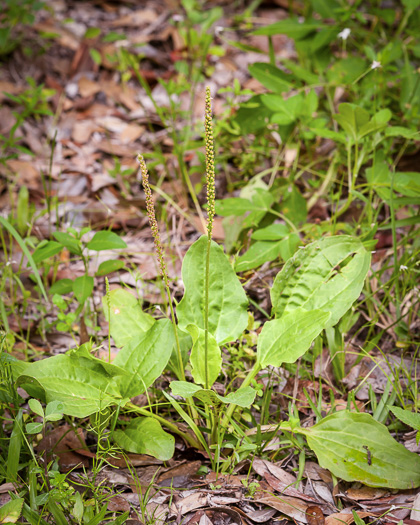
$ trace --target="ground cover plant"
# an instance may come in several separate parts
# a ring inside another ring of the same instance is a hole
[[[1,257],[0,522],[37,524],[270,523],[414,523],[420,516],[418,308],[418,256],[420,60],[418,41],[420,4],[414,0],[394,4],[328,1],[235,3],[161,0],[140,7],[107,3],[102,11],[95,5],[23,2],[20,10],[11,2],[1,19],[1,107],[0,224]]]

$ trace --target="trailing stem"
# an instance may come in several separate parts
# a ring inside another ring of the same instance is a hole
[[[208,368],[208,343],[209,321],[209,290],[210,268],[210,255],[212,238],[213,222],[215,210],[215,178],[214,155],[214,147],[212,123],[211,98],[210,89],[208,86],[206,89],[205,114],[205,135],[206,167],[207,195],[208,211],[207,236],[208,237],[206,259],[205,278],[205,368],[205,388],[209,389]]]

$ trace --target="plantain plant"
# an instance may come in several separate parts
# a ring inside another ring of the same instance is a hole
[[[185,292],[175,312],[144,158],[138,156],[148,212],[161,274],[170,305],[171,319],[156,320],[144,312],[134,298],[125,290],[112,290],[105,299],[105,313],[110,324],[110,331],[117,345],[122,347],[112,364],[94,357],[88,345],[32,364],[16,363],[15,370],[18,384],[32,396],[47,402],[62,401],[64,414],[77,417],[85,417],[115,406],[139,414],[124,429],[118,428],[115,415],[112,436],[116,443],[129,452],[146,453],[165,460],[174,453],[174,438],[161,427],[179,435],[191,446],[205,449],[216,468],[226,431],[240,436],[235,419],[236,409],[252,406],[256,393],[252,385],[259,371],[270,366],[279,367],[286,363],[293,363],[306,353],[320,333],[335,326],[360,295],[370,266],[371,254],[360,239],[345,235],[325,237],[301,248],[287,261],[276,277],[270,292],[273,318],[265,323],[258,337],[255,363],[238,389],[222,396],[212,388],[222,369],[222,346],[242,339],[248,323],[248,301],[240,281],[222,248],[212,240],[215,195],[214,184],[215,175],[210,90],[206,90],[206,144],[208,215],[207,233],[192,244],[182,261],[182,276]],[[321,465],[346,481],[360,481],[368,485],[402,489],[420,486],[420,458],[395,441],[385,427],[368,414],[345,410],[328,416],[310,428],[301,428],[298,420],[279,422],[279,430],[305,436],[309,447],[315,452]],[[180,431],[177,425],[158,415],[149,407],[137,407],[129,402],[131,398],[145,392],[169,365],[179,379],[170,383],[171,393],[162,392],[195,434]],[[188,358],[194,383],[186,381],[184,369]],[[186,399],[185,410],[176,396]]]

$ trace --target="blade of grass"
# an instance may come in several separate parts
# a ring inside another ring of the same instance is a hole
[[[14,238],[19,245],[25,255],[26,256],[34,274],[37,283],[46,301],[48,302],[48,298],[37,267],[24,241],[20,235],[10,223],[4,218],[0,216],[0,223]]]

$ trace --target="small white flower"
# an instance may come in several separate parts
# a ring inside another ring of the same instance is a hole
[[[343,40],[346,41],[350,34],[351,34],[351,30],[348,28],[344,28],[337,36]]]
[[[408,267],[405,265],[400,265],[400,271],[404,271],[408,270]]]
[[[215,29],[215,35],[218,36],[226,29],[222,26],[216,26]]]
[[[382,67],[380,62],[375,60],[374,60],[371,65],[371,69],[373,70],[379,68],[381,68]]]
[[[179,23],[177,22],[181,22],[185,19],[184,18],[182,15],[176,14],[174,14],[172,18],[174,22]]]

